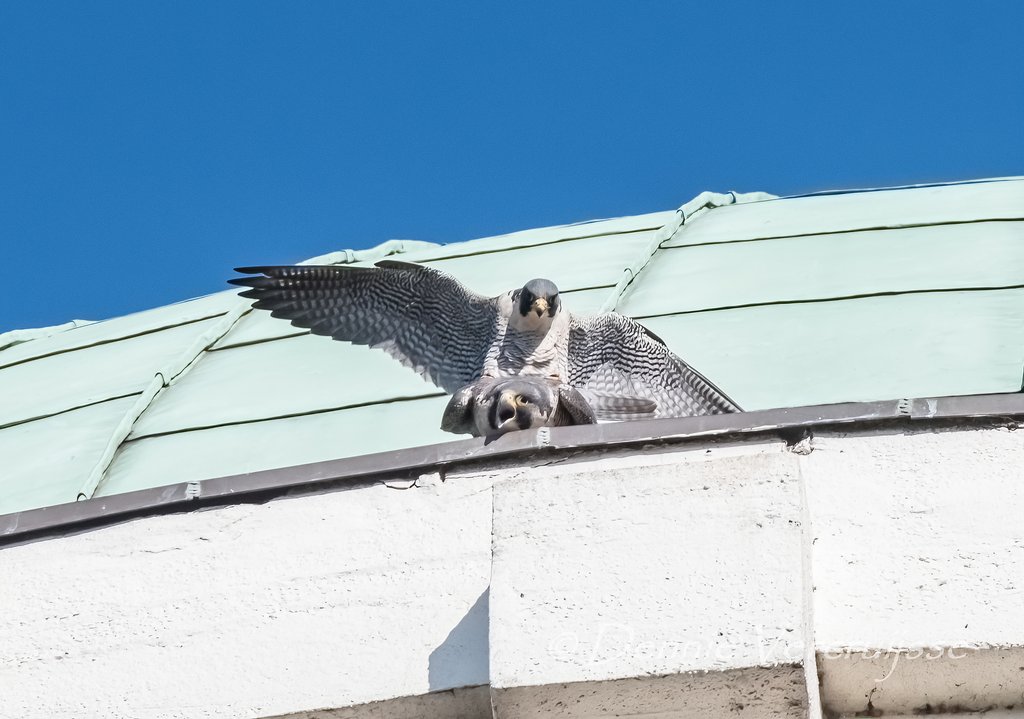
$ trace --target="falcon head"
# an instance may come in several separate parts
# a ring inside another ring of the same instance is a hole
[[[506,432],[545,426],[553,414],[556,407],[557,399],[548,385],[542,382],[532,382],[512,378],[495,385],[488,407],[486,424],[489,430],[488,434],[502,434]]]
[[[539,278],[531,280],[521,289],[516,291],[513,298],[517,300],[516,309],[520,317],[535,322],[540,319],[553,319],[561,309],[558,287],[548,279]]]

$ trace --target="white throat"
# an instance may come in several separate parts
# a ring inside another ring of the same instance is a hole
[[[514,310],[509,320],[509,327],[514,330],[520,333],[541,334],[546,334],[550,330],[555,319],[551,317],[545,312],[539,316],[534,312],[528,312],[526,316],[519,314],[518,310]]]

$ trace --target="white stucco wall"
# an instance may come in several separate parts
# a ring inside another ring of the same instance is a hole
[[[0,717],[259,717],[321,707],[335,707],[488,682],[487,595],[490,573],[491,483],[476,479],[404,490],[377,484],[352,490],[133,521],[95,531],[3,549],[0,560]]]
[[[820,433],[813,442],[814,451],[801,460],[814,529],[813,565],[815,637],[823,676],[823,701],[832,710],[851,713],[865,710],[869,699],[874,709],[889,713],[942,706],[976,710],[1024,704],[1024,603],[1024,432],[1002,428],[886,433]],[[905,650],[879,655],[877,650]]]
[[[0,717],[476,717],[649,715],[661,717],[820,716],[821,706],[838,713],[985,709],[1014,714],[1024,702],[1024,433],[993,426],[949,431],[820,433],[802,455],[769,438],[556,457],[540,454],[534,461],[423,476],[416,486],[397,481],[182,514],[140,518],[119,525],[0,548]]]
[[[803,678],[803,603],[800,568],[802,511],[797,456],[780,451],[704,461],[586,471],[545,478],[527,477],[496,485],[494,501],[494,543],[491,603],[491,679],[499,716],[531,716],[559,700],[566,707],[563,716],[592,716],[597,706],[604,714],[690,710],[687,715],[744,705],[751,715],[805,714],[806,697]],[[673,684],[660,678],[645,680],[663,691],[649,691],[650,704],[638,700],[636,682],[620,697],[623,687],[607,683],[599,696],[565,684],[710,671],[731,671],[732,682],[706,681],[702,676]],[[755,670],[761,680],[748,686],[746,672]]]

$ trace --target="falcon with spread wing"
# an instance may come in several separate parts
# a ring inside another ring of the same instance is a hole
[[[249,288],[239,294],[254,301],[253,306],[317,334],[381,349],[452,395],[482,377],[538,376],[553,379],[579,389],[599,419],[632,419],[649,417],[652,413],[623,410],[622,398],[647,398],[655,403],[654,417],[732,413],[741,409],[711,382],[670,351],[660,338],[629,317],[614,313],[576,317],[563,308],[557,287],[550,280],[534,279],[521,288],[490,298],[473,293],[451,276],[429,267],[385,259],[372,267],[322,266],[263,266],[236,269],[251,276],[233,279],[229,282]]]

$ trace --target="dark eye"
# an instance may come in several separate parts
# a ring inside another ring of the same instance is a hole
[[[526,397],[522,395],[518,395],[518,401],[523,404],[529,404],[530,402],[529,398]]]

